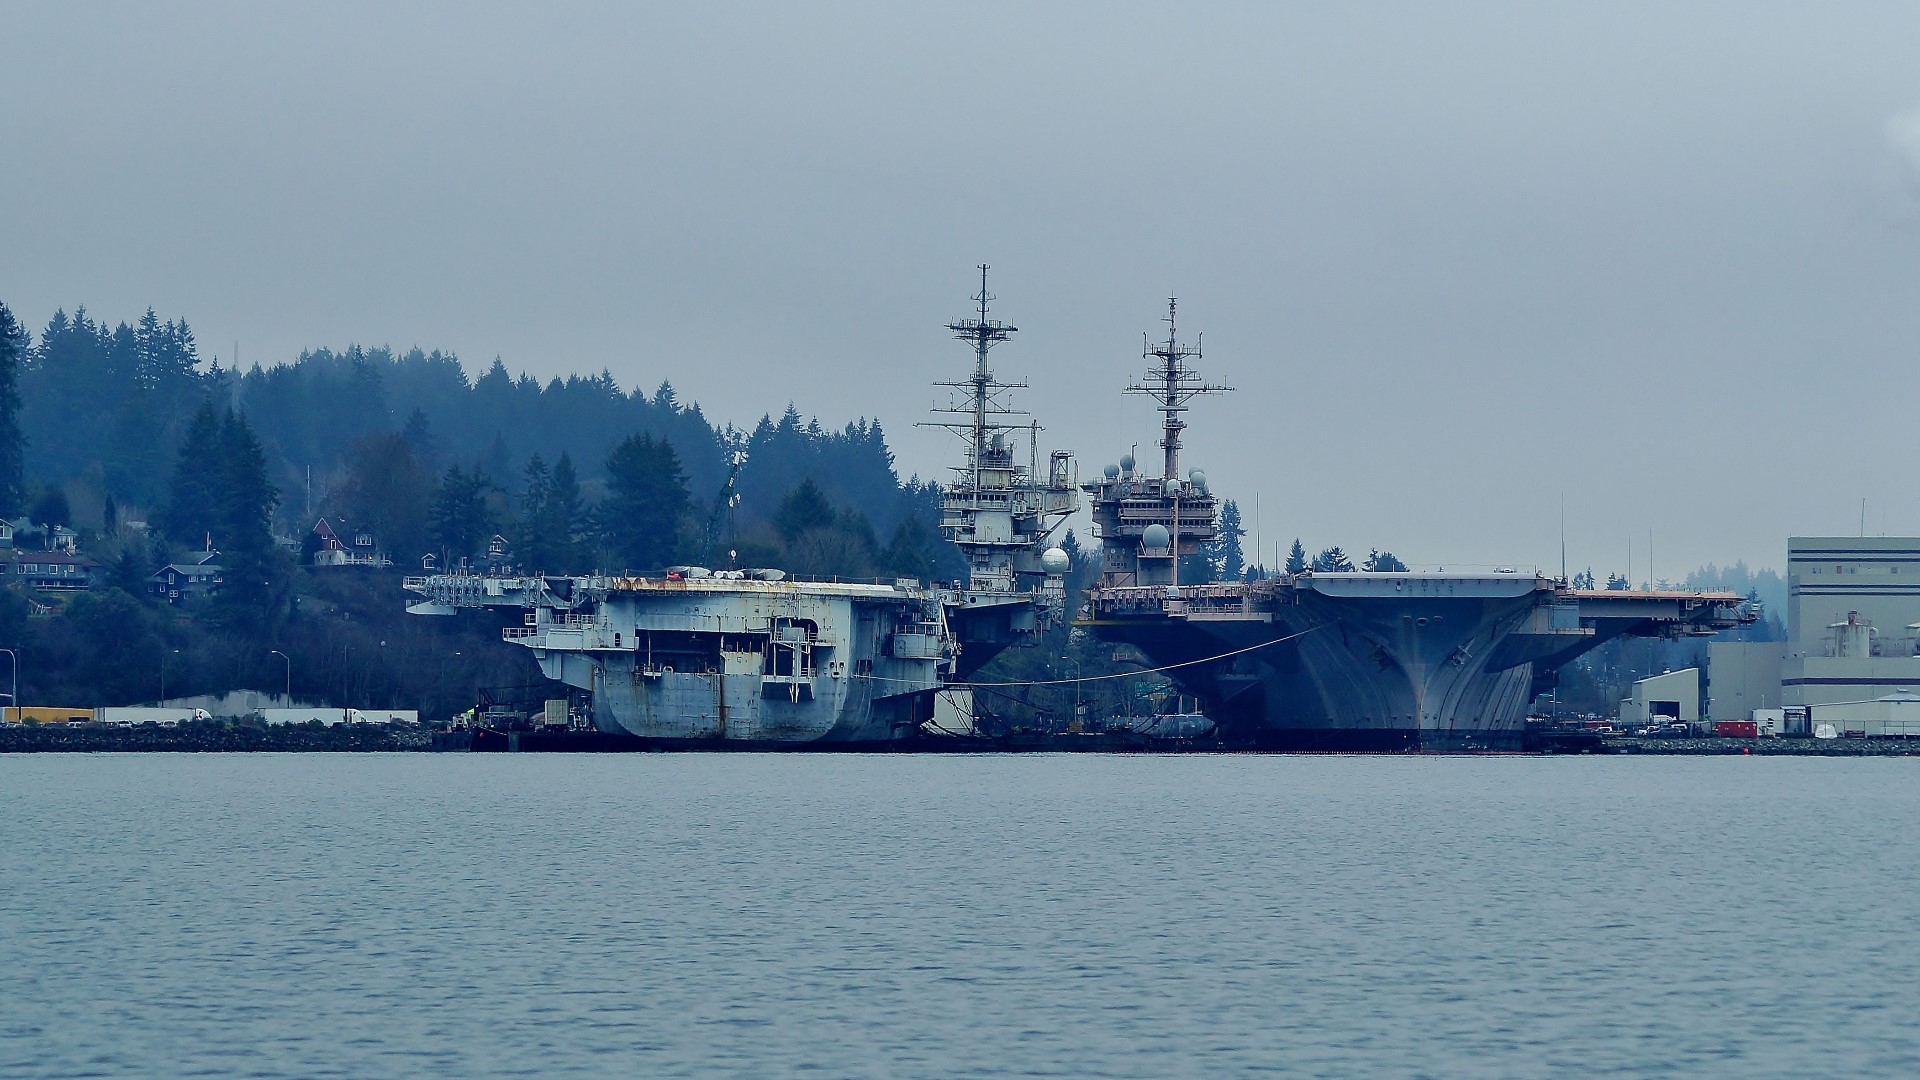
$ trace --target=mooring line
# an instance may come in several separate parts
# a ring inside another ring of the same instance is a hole
[[[1064,679],[996,682],[946,682],[939,685],[938,689],[959,688],[996,688],[1070,685],[1100,681],[1139,677],[1222,660],[1293,640],[1322,628],[1323,624],[1282,637],[1211,656],[1128,672]],[[852,678],[901,683],[915,683],[919,681],[870,675],[853,675]]]

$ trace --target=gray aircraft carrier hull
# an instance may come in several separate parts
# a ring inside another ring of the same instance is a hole
[[[1615,594],[1583,616],[1581,594],[1532,575],[1388,574],[1303,574],[1283,581],[1224,586],[1104,588],[1093,590],[1088,624],[1100,637],[1136,646],[1184,690],[1200,698],[1228,744],[1257,749],[1349,751],[1494,751],[1523,749],[1527,708],[1560,665],[1619,633],[1707,633],[1742,620],[1730,608],[1739,598],[1725,595]]]

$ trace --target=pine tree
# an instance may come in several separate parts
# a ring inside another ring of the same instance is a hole
[[[934,577],[934,560],[930,548],[932,539],[925,525],[918,516],[909,514],[901,519],[881,557],[882,566],[887,573],[927,581]]]
[[[0,303],[0,516],[12,517],[18,513],[25,499],[24,451],[25,441],[19,423],[20,398],[19,387],[20,370],[27,357],[30,336],[4,303]]]
[[[1215,579],[1222,581],[1239,581],[1242,577],[1246,567],[1241,540],[1246,535],[1240,510],[1235,500],[1227,498],[1222,505],[1220,520],[1219,540],[1215,542],[1216,552],[1214,563]]]
[[[690,500],[681,464],[671,444],[648,435],[630,435],[610,451],[605,466],[608,477],[608,496],[599,509],[598,522],[602,545],[618,567],[639,571],[654,570],[673,561],[679,548],[680,533],[688,513]]]
[[[522,564],[534,569],[556,570],[551,532],[548,522],[552,484],[551,473],[542,456],[535,452],[523,472],[523,485],[514,540],[516,553]]]
[[[1293,543],[1284,565],[1285,572],[1289,574],[1297,574],[1305,571],[1308,566],[1306,554],[1300,538],[1296,538]]]
[[[552,469],[547,502],[543,519],[546,541],[552,548],[554,566],[564,573],[579,570],[578,540],[583,524],[584,513],[583,500],[575,467],[569,454],[563,451]]]
[[[1314,557],[1311,567],[1314,572],[1325,573],[1352,572],[1355,568],[1353,563],[1337,545],[1323,551]]]
[[[401,433],[389,431],[365,435],[355,440],[349,447],[346,479],[339,496],[349,522],[370,529],[388,557],[412,566],[428,547],[428,519],[433,481],[416,457],[409,441]]]
[[[219,524],[220,506],[220,455],[223,451],[220,415],[210,402],[204,402],[194,415],[177,455],[166,503],[157,517],[156,524],[165,538],[182,547],[200,548]]]
[[[213,537],[222,554],[223,582],[218,598],[230,622],[237,626],[260,627],[268,621],[278,598],[290,595],[290,565],[274,543],[269,523],[280,496],[268,477],[264,450],[243,415],[229,408],[221,422],[218,435],[216,528]]]
[[[456,464],[448,468],[435,492],[429,518],[432,542],[445,554],[448,565],[453,565],[459,558],[477,555],[492,532],[486,505],[486,482],[478,474],[468,474]]]
[[[1368,555],[1361,565],[1360,569],[1369,572],[1408,572],[1408,567],[1390,552],[1383,552],[1377,549],[1371,549]]]
[[[808,531],[828,527],[834,524],[836,517],[834,508],[811,477],[807,477],[800,486],[791,491],[781,502],[775,516],[775,525],[784,540],[791,544]]]
[[[422,408],[416,406],[407,419],[402,434],[416,461],[423,467],[429,469],[436,468],[440,459],[440,439],[433,433],[428,416]]]

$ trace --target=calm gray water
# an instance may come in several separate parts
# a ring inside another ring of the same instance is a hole
[[[0,758],[0,1076],[1069,1076],[1812,1076],[1920,1074],[1920,890],[1915,880],[1920,761],[1729,758],[1088,757],[53,755]]]

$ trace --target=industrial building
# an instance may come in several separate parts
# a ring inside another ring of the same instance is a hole
[[[1839,731],[1905,734],[1910,700],[1920,700],[1920,537],[1793,537],[1788,540],[1788,640],[1783,643],[1714,642],[1709,645],[1709,713],[1714,720],[1746,719],[1756,710],[1777,708]]]
[[[1701,722],[1701,671],[1697,668],[1688,668],[1638,680],[1633,685],[1632,695],[1620,702],[1620,721],[1630,730],[1650,724],[1684,724],[1690,728]]]
[[[1920,571],[1920,537],[1791,538],[1788,552],[1789,640],[1781,676],[1783,705],[1830,705],[1871,702],[1905,689],[1920,691]]]
[[[1782,641],[1713,641],[1708,643],[1708,718],[1714,721],[1739,721],[1753,719],[1757,710],[1778,710],[1782,704],[1781,670],[1790,643]]]

